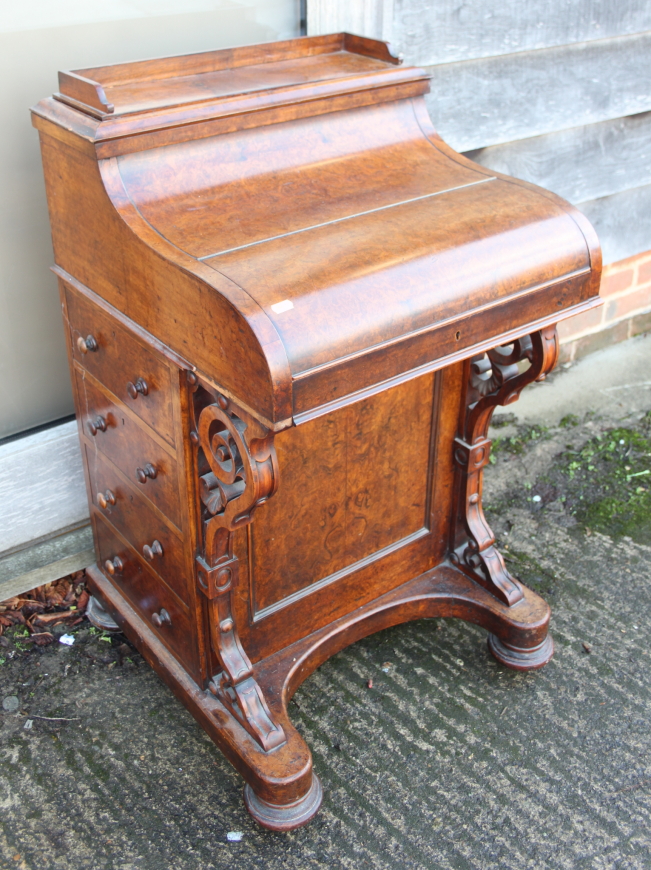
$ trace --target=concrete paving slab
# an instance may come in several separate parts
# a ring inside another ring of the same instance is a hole
[[[519,401],[509,408],[521,422],[545,424],[557,424],[566,414],[574,414],[582,418],[588,412],[598,410],[601,415],[622,416],[648,408],[651,401],[651,332],[612,346],[585,357],[575,363],[558,367],[547,380],[530,386],[523,393]]]
[[[605,444],[623,415],[633,427],[651,406],[651,392],[640,390],[638,365],[646,366],[649,343],[635,341],[609,358],[609,350],[593,356],[592,388],[582,373],[590,357],[539,389],[539,396],[556,396],[542,418],[538,400],[523,416],[518,443],[499,450],[486,478],[488,513],[510,568],[551,602],[556,655],[543,670],[525,675],[508,670],[489,658],[482,629],[452,620],[427,620],[396,627],[363,640],[329,660],[299,689],[291,706],[293,719],[312,748],[325,793],[322,813],[307,827],[286,836],[261,830],[250,820],[241,803],[241,780],[170,692],[119,636],[109,640],[81,625],[72,648],[58,644],[32,651],[0,647],[0,699],[18,697],[18,710],[0,711],[0,866],[33,870],[139,870],[232,868],[355,868],[435,870],[649,870],[651,861],[651,548],[633,539],[595,532],[571,517],[562,500],[534,502],[532,494],[560,471],[569,448],[576,452],[599,436]],[[632,358],[635,362],[635,405],[606,401],[601,390],[631,384]],[[538,438],[527,438],[527,424],[543,420],[550,429]],[[575,426],[549,425],[569,413],[580,415],[591,412]]]

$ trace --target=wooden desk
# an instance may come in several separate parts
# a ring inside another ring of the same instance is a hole
[[[488,628],[490,653],[507,666],[524,670],[543,666],[553,653],[547,604],[509,574],[482,513],[482,474],[489,457],[488,425],[494,408],[514,401],[527,383],[544,378],[557,359],[556,321],[599,304],[600,251],[594,232],[583,215],[551,193],[475,165],[450,149],[433,130],[422,99],[429,82],[422,69],[402,68],[386,44],[343,34],[60,74],[60,93],[32,109],[41,140],[54,244],[98,560],[87,576],[98,599],[246,779],[245,804],[258,823],[285,831],[309,821],[322,797],[308,748],[289,720],[286,705],[298,685],[329,656],[363,636],[393,624],[422,617],[457,616]]]

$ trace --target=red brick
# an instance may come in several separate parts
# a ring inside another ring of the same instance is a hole
[[[648,283],[651,283],[651,256],[647,261],[640,264],[638,270],[638,279],[637,283],[640,285]]]
[[[600,290],[600,296],[607,297],[622,292],[631,287],[633,283],[634,273],[633,267],[620,271],[610,271],[607,266],[602,276]]]
[[[647,286],[635,290],[608,302],[606,308],[605,322],[608,323],[618,320],[637,310],[642,310],[647,308],[651,308],[651,287]]]
[[[558,328],[560,341],[564,343],[579,335],[589,331],[595,331],[602,323],[603,311],[603,307],[600,307],[581,313],[559,323]]]
[[[634,268],[638,263],[651,255],[651,251],[645,251],[629,257],[609,264],[604,267],[603,271],[606,272],[611,269],[622,270],[626,268]]]

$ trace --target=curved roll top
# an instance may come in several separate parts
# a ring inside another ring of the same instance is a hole
[[[237,68],[224,70],[225,60],[195,62],[185,93],[176,58],[167,80],[160,69],[154,82],[129,78],[121,67],[79,72],[96,74],[116,113],[98,122],[91,138],[100,162],[114,161],[123,193],[107,190],[114,207],[141,240],[221,293],[233,288],[228,300],[258,336],[259,350],[269,361],[269,390],[288,394],[291,414],[297,423],[390,382],[414,376],[597,304],[600,257],[595,235],[584,217],[553,194],[477,166],[454,152],[432,131],[421,96],[428,86],[422,70],[398,69],[384,44],[362,39],[357,46],[340,36],[292,41],[305,51],[267,48],[271,60],[247,66],[244,53]],[[248,396],[246,383],[237,383],[237,398],[275,420],[281,401],[260,399],[259,386]],[[250,351],[245,341],[230,343],[227,353],[232,368]],[[223,382],[215,351],[205,351],[205,374]],[[204,315],[211,297],[203,294]]]
[[[303,381],[333,368],[346,380],[348,363],[422,337],[417,361],[407,354],[392,377],[444,357],[437,332],[444,324],[455,337],[454,351],[469,346],[465,332],[456,340],[456,322],[481,313],[485,323],[484,340],[506,332],[503,311],[510,301],[532,293],[530,316],[518,314],[523,325],[550,314],[557,319],[569,305],[582,301],[580,289],[591,275],[591,251],[572,208],[551,194],[502,176],[498,177],[460,157],[421,129],[410,99],[239,132],[119,157],[118,164],[125,188],[143,216],[166,240],[243,288],[272,321],[287,354],[292,377]],[[551,295],[545,308],[543,290],[568,281],[579,291],[559,304]],[[354,381],[357,389],[371,385]]]

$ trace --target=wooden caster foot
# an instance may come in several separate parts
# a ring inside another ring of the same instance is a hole
[[[524,671],[540,668],[547,664],[554,654],[554,644],[550,635],[546,635],[545,639],[537,646],[530,648],[523,648],[504,643],[495,634],[489,634],[488,639],[488,648],[490,652],[499,662],[512,669]]]
[[[322,788],[319,778],[313,773],[311,787],[305,796],[293,803],[281,806],[270,803],[257,796],[249,784],[244,786],[244,800],[247,810],[256,822],[271,830],[282,832],[293,830],[308,823],[319,810],[322,800]]]
[[[93,626],[105,631],[117,632],[121,630],[120,627],[111,616],[103,607],[99,601],[95,596],[91,596],[88,602],[86,612],[86,616]]]

